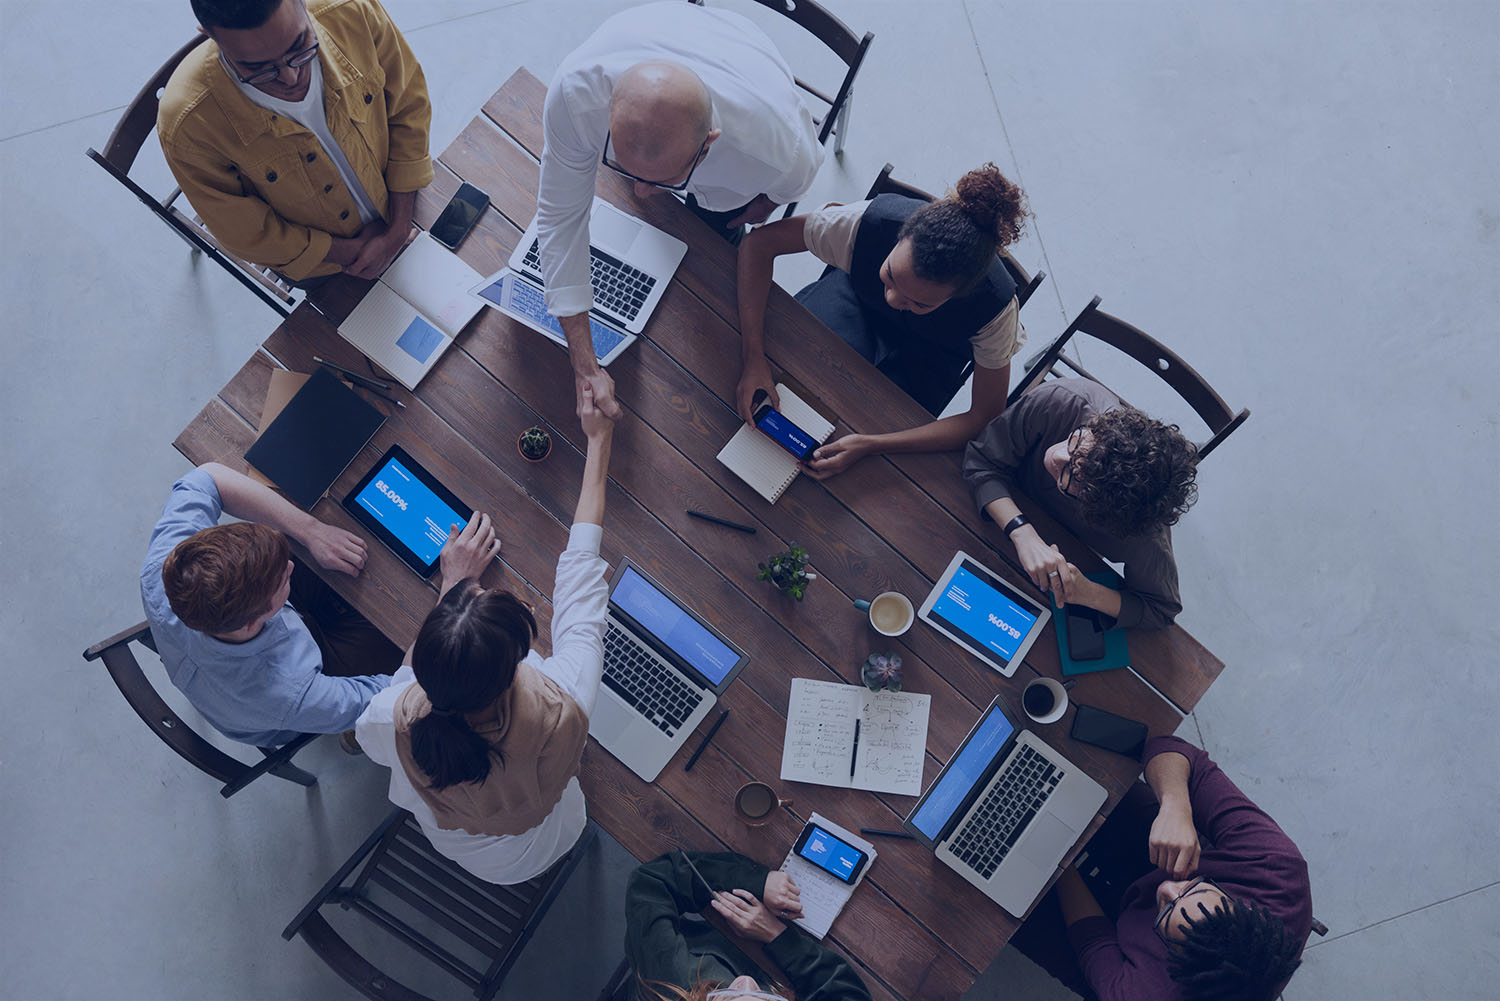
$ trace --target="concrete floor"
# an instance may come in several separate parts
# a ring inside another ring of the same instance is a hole
[[[1500,498],[1500,10],[1493,2],[1400,4],[829,0],[849,22],[878,36],[860,80],[847,155],[828,164],[806,204],[857,197],[887,159],[904,179],[935,190],[990,158],[1022,181],[1037,217],[1017,256],[1050,277],[1024,318],[1035,346],[1059,330],[1092,296],[1177,349],[1253,418],[1204,466],[1201,502],[1175,532],[1187,606],[1181,621],[1228,665],[1182,733],[1208,749],[1303,848],[1328,937],[1311,943],[1287,999],[1494,998],[1500,990],[1497,706]],[[310,794],[267,780],[229,802],[151,738],[81,648],[141,618],[135,582],[147,535],[171,480],[186,468],[169,442],[272,328],[273,314],[225,275],[200,261],[82,155],[104,141],[127,98],[194,26],[185,0],[58,5],[2,0],[0,13],[0,177],[5,359],[0,406],[7,482],[0,546],[11,596],[0,611],[13,713],[0,738],[5,810],[0,825],[0,998],[348,998],[353,993],[279,929],[385,811],[382,772],[322,741],[301,758],[321,779]],[[613,3],[605,0],[387,0],[428,74],[434,101],[433,151],[441,150],[499,83],[521,64],[544,78]],[[619,956],[625,852],[610,843],[596,850],[501,994],[505,998],[588,999]],[[1002,952],[970,998],[1065,997],[1018,956]],[[814,48],[779,32],[794,66],[814,58]],[[777,272],[793,287],[810,269],[804,261]]]

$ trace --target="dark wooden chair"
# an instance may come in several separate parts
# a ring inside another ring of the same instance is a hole
[[[403,985],[354,948],[321,913],[323,906],[335,903],[394,935],[414,951],[468,986],[479,1001],[491,1000],[597,833],[591,820],[574,848],[547,872],[525,883],[506,887],[481,880],[434,850],[409,812],[398,808],[389,814],[281,933],[286,941],[299,934],[315,953],[349,984],[375,1001],[428,1001],[428,997]],[[482,966],[470,961],[476,953]]]
[[[630,1001],[633,978],[628,959],[622,959],[606,983],[598,996],[597,1001]]]
[[[204,253],[283,316],[288,316],[295,302],[290,285],[269,269],[246,261],[224,250],[198,217],[187,215],[174,205],[182,193],[176,186],[167,197],[159,200],[130,177],[130,171],[147,139],[155,129],[161,93],[175,69],[191,51],[206,40],[207,36],[198,33],[170,57],[128,105],[109,138],[102,154],[90,146],[87,155],[130,191],[188,244],[194,254]]]
[[[1099,309],[1100,297],[1096,296],[1063,333],[1029,361],[1025,376],[1010,392],[1006,405],[1012,405],[1022,394],[1038,385],[1049,375],[1059,375],[1058,365],[1077,375],[1104,384],[1074,359],[1064,355],[1063,350],[1074,336],[1081,333],[1095,338],[1126,354],[1155,374],[1184,399],[1208,428],[1211,437],[1196,446],[1201,460],[1250,417],[1249,409],[1233,410],[1201,375],[1175,353],[1138,328]]]
[[[189,726],[166,704],[145,674],[130,647],[135,641],[156,653],[156,648],[146,622],[142,623],[86,649],[83,655],[86,661],[102,660],[117,686],[135,712],[162,741],[186,761],[224,784],[220,791],[225,798],[230,797],[264,774],[270,773],[303,786],[316,784],[315,776],[291,764],[292,757],[319,734],[303,734],[279,748],[260,747],[264,759],[253,766],[242,762],[216,747]]]
[[[860,37],[840,19],[815,0],[755,0],[761,5],[784,16],[813,35],[846,65],[847,69],[833,96],[795,76],[797,86],[829,107],[827,112],[814,120],[819,126],[819,142],[826,146],[830,136],[834,137],[833,153],[840,156],[844,149],[854,81],[874,37],[873,33],[867,31]],[[796,202],[785,207],[783,219],[795,213]],[[705,0],[689,0],[701,7]]]

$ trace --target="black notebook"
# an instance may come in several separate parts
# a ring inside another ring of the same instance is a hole
[[[386,417],[327,370],[319,367],[247,451],[244,459],[278,486],[288,499],[305,510],[311,509],[384,422]]]

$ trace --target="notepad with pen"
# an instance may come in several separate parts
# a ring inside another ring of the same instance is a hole
[[[873,692],[862,686],[795,678],[792,683],[780,778],[786,780],[912,796],[920,795],[931,697],[926,694],[885,691]]]
[[[795,457],[750,423],[746,422],[717,455],[718,460],[753,488],[770,503],[775,503],[795,479],[801,468]],[[833,434],[834,426],[786,386],[778,383],[779,412],[822,445]]]

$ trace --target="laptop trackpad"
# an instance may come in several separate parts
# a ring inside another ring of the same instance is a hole
[[[1044,812],[1036,817],[1023,837],[1019,846],[1020,853],[1029,860],[1049,870],[1055,868],[1067,850],[1077,838],[1077,833],[1052,815]]]
[[[611,211],[601,207],[591,216],[590,227],[590,239],[593,244],[617,256],[625,256],[643,226],[638,221],[620,211]]]

